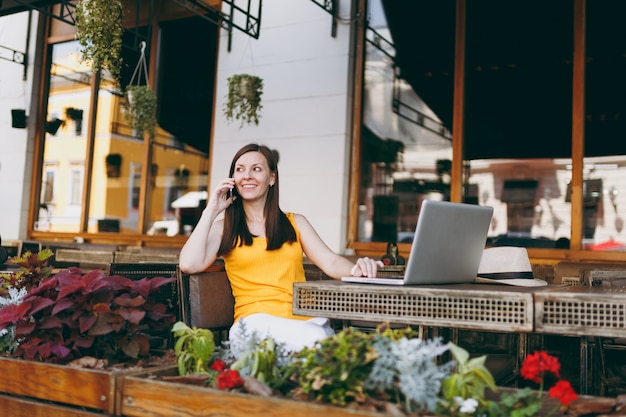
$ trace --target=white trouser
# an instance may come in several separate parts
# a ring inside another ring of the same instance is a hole
[[[282,344],[287,351],[296,352],[301,350],[306,347],[312,347],[318,341],[329,336],[334,334],[334,330],[330,326],[330,321],[326,318],[313,318],[309,320],[298,320],[272,316],[264,313],[256,313],[238,320],[231,328],[229,332],[230,348],[234,355],[238,357],[242,354],[246,347],[245,340],[242,340],[242,334],[241,327],[243,322],[245,327],[245,335],[250,336],[255,333],[260,340],[270,336],[278,343]]]

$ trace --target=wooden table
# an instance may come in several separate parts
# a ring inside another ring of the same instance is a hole
[[[534,330],[533,302],[532,289],[519,287],[504,287],[485,284],[469,284],[422,286],[395,286],[345,283],[334,280],[328,281],[303,282],[294,284],[294,297],[293,310],[294,314],[309,316],[319,316],[337,319],[400,323],[412,325],[514,333],[528,333]]]
[[[299,315],[325,317],[335,319],[380,322],[386,322],[424,327],[446,328],[454,330],[460,329],[518,334],[519,338],[516,355],[516,369],[520,366],[527,352],[527,334],[534,331],[534,315],[533,292],[537,288],[530,288],[481,284],[465,284],[422,286],[395,286],[348,283],[333,280],[331,281],[304,282],[294,284],[294,294],[293,313]]]
[[[580,336],[581,347],[580,352],[580,394],[589,394],[588,386],[589,354],[589,337],[626,337],[626,287],[604,287],[572,286],[566,287],[547,288],[534,294],[535,302],[535,333]]]
[[[588,337],[626,337],[626,287],[551,286],[530,288],[481,284],[443,285],[433,286],[390,286],[346,283],[334,281],[307,282],[294,284],[294,314],[309,316],[319,316],[337,319],[400,323],[409,325],[508,333],[516,333],[520,335],[517,360],[520,365],[527,353],[526,341],[528,333],[580,336],[581,394],[588,394]]]

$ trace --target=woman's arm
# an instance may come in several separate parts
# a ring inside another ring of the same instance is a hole
[[[305,217],[299,214],[294,214],[294,218],[300,233],[303,250],[306,256],[327,275],[338,280],[343,276],[362,276],[375,277],[378,268],[383,266],[382,262],[369,258],[360,258],[354,263],[332,251],[319,236],[315,230]]]
[[[231,177],[220,182],[216,189],[212,194],[199,220],[187,241],[181,250],[179,257],[179,266],[182,271],[190,274],[202,272],[212,265],[216,259],[220,244],[224,225],[222,220],[216,220],[219,214],[229,206],[238,197],[234,196],[227,198],[227,194],[234,186],[234,181]]]
[[[179,257],[179,266],[182,271],[190,274],[202,272],[208,268],[216,259],[218,250],[220,245],[223,228],[223,220],[214,221],[217,215],[204,209],[201,217],[189,238],[181,250]]]

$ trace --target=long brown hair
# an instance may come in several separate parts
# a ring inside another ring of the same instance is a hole
[[[267,241],[267,250],[279,249],[286,242],[293,242],[297,241],[295,229],[283,211],[279,208],[279,179],[276,154],[266,146],[252,143],[241,148],[234,156],[230,166],[229,177],[233,177],[236,163],[243,154],[250,152],[259,152],[266,158],[270,172],[274,174],[275,179],[274,185],[269,188],[264,210]],[[229,253],[237,245],[252,245],[253,237],[248,228],[241,198],[237,198],[225,211],[224,218],[224,227],[220,246],[217,255],[222,256]]]

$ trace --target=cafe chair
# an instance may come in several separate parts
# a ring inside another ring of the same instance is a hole
[[[122,263],[112,262],[107,264],[106,271],[106,275],[115,275],[125,277],[135,281],[144,278],[166,277],[165,278],[173,277],[178,279],[168,285],[161,286],[155,298],[157,302],[164,303],[167,307],[166,312],[175,316],[177,321],[181,319],[178,291],[179,283],[178,285],[179,269],[177,263]],[[154,338],[154,348],[168,348],[173,346],[173,337],[170,331],[159,334],[153,334]]]
[[[216,344],[228,340],[228,332],[234,320],[234,300],[229,281],[224,268],[223,261],[219,260],[206,271],[196,274],[185,274],[178,270],[179,300],[182,321],[190,327],[204,328],[213,331]]]

